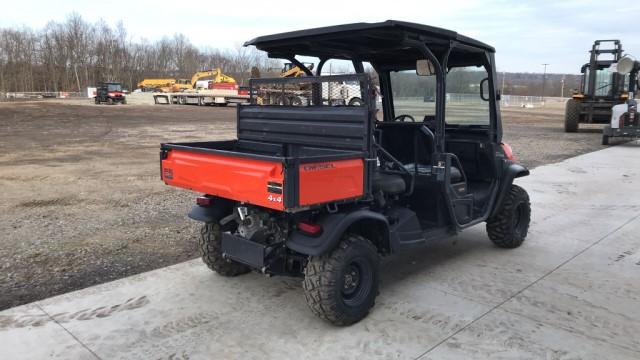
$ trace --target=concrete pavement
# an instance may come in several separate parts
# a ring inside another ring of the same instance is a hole
[[[262,359],[351,359],[355,358],[446,359],[500,358],[511,359],[640,359],[640,143],[628,143],[535,169],[530,177],[518,181],[532,196],[533,222],[526,243],[518,249],[504,250],[491,245],[482,226],[475,227],[453,239],[436,242],[424,250],[384,260],[381,293],[370,317],[349,328],[335,328],[314,317],[306,307],[299,280],[251,274],[231,279],[220,277],[195,260],[0,312],[0,359]]]

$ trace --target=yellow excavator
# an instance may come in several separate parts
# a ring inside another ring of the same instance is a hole
[[[189,79],[158,78],[149,78],[141,80],[137,85],[138,88],[144,91],[167,92],[177,92],[192,88],[191,83]]]
[[[165,92],[181,92],[185,90],[196,89],[197,81],[211,76],[214,84],[236,84],[236,80],[229,76],[222,73],[220,68],[215,68],[215,69],[204,71],[200,71],[193,74],[191,80],[187,79],[144,79],[137,84],[138,88],[145,90],[149,90]]]
[[[237,83],[235,79],[227,75],[223,74],[220,68],[217,68],[205,71],[201,71],[194,73],[189,84],[188,89],[196,89],[196,85],[199,80],[209,77],[211,77],[214,84],[235,84]],[[175,89],[175,91],[181,91],[185,89],[185,84],[181,84],[180,87]]]
[[[280,77],[299,77],[307,75],[305,73],[300,67],[296,66],[292,63],[285,63],[281,71]],[[313,70],[315,64],[311,63],[304,63],[302,64],[310,70]]]

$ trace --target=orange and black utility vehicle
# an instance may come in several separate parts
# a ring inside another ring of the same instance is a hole
[[[222,276],[234,276],[251,271],[301,277],[307,304],[316,315],[336,325],[348,325],[363,319],[372,308],[379,289],[379,257],[427,245],[435,239],[451,236],[471,226],[485,221],[489,239],[499,247],[518,248],[527,236],[531,211],[527,191],[513,183],[515,178],[528,175],[529,171],[514,160],[510,147],[503,143],[493,47],[448,30],[406,22],[390,21],[378,23],[357,23],[259,37],[244,44],[267,52],[270,57],[285,59],[304,70],[304,77],[250,80],[250,104],[237,106],[237,140],[161,144],[161,176],[164,183],[201,193],[188,217],[202,222],[201,250],[204,263]],[[351,64],[354,74],[323,76],[323,69],[330,60]],[[314,72],[295,56],[316,57]],[[363,100],[352,104],[337,100],[355,96]],[[275,97],[289,101],[264,101]],[[429,102],[424,94],[435,94]],[[375,105],[382,98],[382,110]],[[375,84],[369,74],[376,72]]]

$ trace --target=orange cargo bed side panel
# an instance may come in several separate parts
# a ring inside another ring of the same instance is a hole
[[[361,197],[364,191],[364,163],[363,159],[351,159],[349,160],[343,160],[314,163],[301,164],[299,168],[299,202],[301,206],[317,204],[346,199]]]
[[[284,185],[283,181],[284,175],[282,162],[259,160],[213,154],[183,151],[177,149],[173,149],[168,152],[166,159],[162,160],[162,175],[166,184],[188,189],[202,193],[253,204],[277,210],[284,210],[284,195],[270,192],[267,187],[270,182]]]

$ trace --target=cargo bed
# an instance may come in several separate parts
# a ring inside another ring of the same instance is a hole
[[[330,203],[361,198],[371,193],[367,173],[370,168],[366,150],[369,142],[368,108],[362,107],[340,108],[290,108],[247,105],[238,108],[238,140],[161,144],[161,176],[166,184],[189,189],[197,192],[283,211],[287,211]]]

